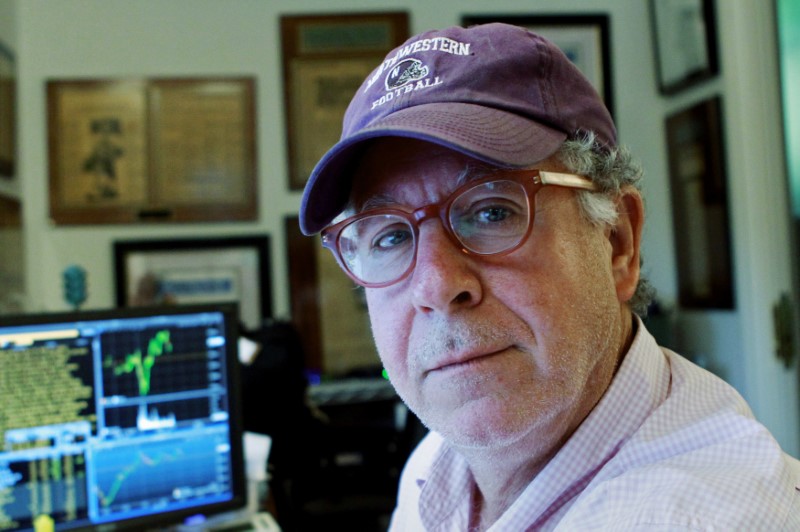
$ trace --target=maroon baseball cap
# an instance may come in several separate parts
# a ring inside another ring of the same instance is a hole
[[[616,145],[616,131],[612,118],[596,90],[557,46],[540,36],[520,27],[496,23],[465,28],[457,27],[427,32],[411,38],[387,55],[386,59],[368,76],[353,98],[345,114],[341,139],[318,162],[306,185],[300,209],[300,228],[307,235],[319,232],[343,210],[349,198],[353,164],[370,139],[389,136],[408,137],[432,142],[500,167],[529,167],[555,153],[564,141],[583,132],[593,132],[600,143],[610,147]]]

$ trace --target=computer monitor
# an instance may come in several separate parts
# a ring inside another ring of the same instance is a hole
[[[208,515],[246,505],[240,408],[237,400],[238,382],[237,352],[238,312],[234,303],[26,315],[0,318],[0,530],[34,529],[34,523],[53,524],[57,530],[98,527],[106,530],[181,522],[192,515]]]

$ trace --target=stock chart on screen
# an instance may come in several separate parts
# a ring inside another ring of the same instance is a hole
[[[0,530],[26,530],[40,524],[60,529],[106,525],[131,525],[145,521],[164,522],[191,513],[242,504],[241,430],[235,413],[235,346],[232,308],[231,307],[157,310],[124,310],[15,318],[11,324],[0,322],[0,439]]]

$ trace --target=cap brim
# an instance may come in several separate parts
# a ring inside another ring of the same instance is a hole
[[[347,171],[368,140],[388,136],[408,137],[427,141],[444,146],[490,164],[507,167],[527,167],[545,159],[557,151],[567,137],[567,133],[537,122],[532,118],[519,115],[508,111],[466,103],[449,102],[418,105],[394,112],[362,129],[358,133],[340,141],[322,158],[313,171],[306,186],[300,209],[300,228],[305,235],[318,233],[342,211],[349,198],[351,173]]]

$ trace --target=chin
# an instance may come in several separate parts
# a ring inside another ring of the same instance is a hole
[[[484,399],[475,404],[471,403],[460,407],[443,415],[432,416],[420,415],[420,419],[431,429],[439,433],[453,446],[466,449],[487,450],[507,448],[519,442],[534,433],[546,423],[541,417],[541,412],[535,414],[528,408],[521,408],[496,399],[490,400]]]

